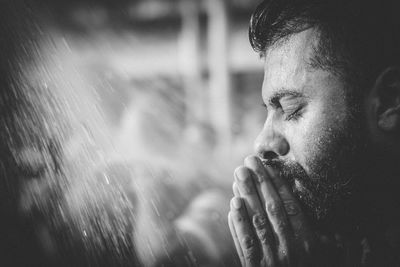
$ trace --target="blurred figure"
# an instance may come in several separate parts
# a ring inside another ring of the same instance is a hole
[[[228,191],[210,180],[221,174],[217,171],[211,172],[202,167],[203,153],[210,152],[209,147],[198,144],[185,149],[185,133],[180,133],[182,124],[179,108],[168,115],[168,107],[159,97],[158,93],[141,95],[127,112],[123,121],[126,128],[120,137],[121,143],[117,144],[117,152],[113,151],[111,137],[98,105],[96,91],[81,75],[81,71],[70,61],[70,51],[63,39],[50,31],[46,6],[34,1],[12,0],[0,2],[0,30],[2,37],[0,43],[0,110],[1,128],[0,132],[1,160],[0,190],[1,196],[1,251],[0,264],[6,266],[139,266],[163,265],[180,266],[232,266],[237,262],[226,221]],[[148,123],[155,117],[159,117],[167,123]],[[117,157],[118,152],[130,156],[127,160]],[[197,136],[197,132],[187,134],[198,140],[203,140]],[[124,146],[135,151],[131,153],[119,149]],[[158,109],[152,109],[156,102]]]
[[[0,2],[0,31],[2,37],[0,43],[0,110],[1,127],[0,131],[1,171],[0,177],[1,213],[0,265],[5,266],[130,266],[137,264],[132,240],[133,228],[133,208],[134,200],[125,189],[130,183],[129,172],[121,170],[109,173],[105,156],[108,145],[107,128],[96,105],[94,92],[68,60],[68,48],[59,36],[51,36],[46,29],[46,8],[40,6],[39,1],[17,1],[13,0]]]

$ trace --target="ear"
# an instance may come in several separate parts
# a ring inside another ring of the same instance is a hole
[[[377,124],[379,129],[385,132],[392,133],[400,131],[400,67],[389,67],[382,72],[377,79],[374,88],[374,94],[376,106],[377,118]]]

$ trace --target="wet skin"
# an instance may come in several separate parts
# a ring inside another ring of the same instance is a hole
[[[333,176],[335,165],[340,172],[340,153],[352,154],[348,151],[337,152],[335,147],[341,147],[352,119],[347,104],[345,84],[342,79],[328,71],[312,67],[311,63],[318,40],[318,32],[310,29],[289,37],[285,42],[279,42],[267,50],[265,56],[264,80],[262,90],[262,95],[267,114],[264,126],[255,142],[256,155],[247,157],[243,166],[236,169],[233,189],[235,196],[232,200],[229,216],[230,228],[243,266],[309,266],[317,241],[307,216],[318,218],[330,213],[328,208],[343,188],[335,185],[345,184],[352,175]],[[287,179],[269,164],[275,160],[289,163],[301,170]],[[322,175],[321,170],[331,168],[333,171]],[[302,208],[307,207],[307,214]],[[324,186],[318,189],[319,183]],[[324,167],[329,162],[328,168]]]

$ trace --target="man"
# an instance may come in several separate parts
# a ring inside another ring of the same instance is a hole
[[[259,52],[265,64],[262,97],[266,110],[266,120],[263,128],[255,142],[256,155],[247,157],[243,165],[235,170],[234,193],[229,214],[229,224],[236,248],[243,266],[399,266],[400,260],[398,252],[400,248],[400,198],[398,192],[400,173],[400,43],[398,11],[394,2],[356,1],[273,0],[261,2],[252,17],[250,28],[250,41],[254,49]]]

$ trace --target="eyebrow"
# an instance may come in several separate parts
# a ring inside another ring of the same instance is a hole
[[[267,101],[269,105],[274,106],[274,107],[279,106],[279,101],[284,97],[290,96],[296,98],[301,98],[305,97],[304,94],[298,91],[283,88],[275,92],[274,93]]]

